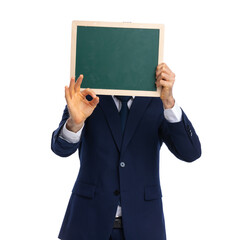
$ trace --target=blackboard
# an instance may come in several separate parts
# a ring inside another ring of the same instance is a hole
[[[96,94],[117,95],[152,96],[160,97],[160,90],[155,87],[155,71],[157,66],[163,59],[163,44],[164,26],[161,24],[148,24],[126,23],[93,22],[81,21],[73,21],[72,26],[71,66],[71,75],[77,79],[80,74],[84,75],[83,82],[81,88],[90,88],[94,90]]]

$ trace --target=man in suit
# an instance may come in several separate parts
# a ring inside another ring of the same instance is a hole
[[[71,78],[69,87],[65,86],[65,95],[67,103],[59,127],[53,132],[51,146],[52,151],[63,158],[69,156],[78,150],[80,161],[80,170],[72,190],[72,192],[58,238],[67,240],[166,240],[164,217],[162,205],[162,196],[159,175],[159,151],[164,141],[168,148],[177,158],[190,163],[201,156],[201,146],[197,135],[191,123],[181,108],[177,106],[172,94],[172,90],[176,76],[164,62],[156,66],[156,86],[162,86],[160,98],[142,97],[136,97],[122,98],[118,96],[98,96],[90,89],[81,90],[83,74],[76,80]]]

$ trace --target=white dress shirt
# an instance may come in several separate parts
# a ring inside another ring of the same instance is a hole
[[[182,111],[180,107],[175,103],[175,105],[170,109],[164,109],[164,116],[166,120],[172,123],[180,122],[182,118]],[[60,137],[70,143],[77,143],[80,139],[83,127],[77,132],[76,133],[68,130],[66,127],[66,121],[61,131],[60,132],[59,137]],[[122,104],[121,101],[114,96],[112,96],[118,110],[119,112],[121,109]],[[122,216],[121,206],[118,206],[117,209],[116,213],[116,217],[121,216]],[[133,96],[127,103],[129,110],[131,106],[134,98],[136,96]]]

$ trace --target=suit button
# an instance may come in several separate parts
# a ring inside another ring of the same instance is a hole
[[[120,165],[121,167],[125,167],[125,163],[123,162],[121,162]]]
[[[119,190],[115,190],[114,193],[116,196],[120,194]]]

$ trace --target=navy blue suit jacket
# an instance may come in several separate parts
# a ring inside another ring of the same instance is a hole
[[[53,132],[51,146],[52,151],[62,157],[68,157],[77,150],[80,158],[80,170],[74,185],[58,237],[65,240],[109,240],[119,199],[121,200],[124,233],[127,240],[165,240],[166,238],[159,173],[159,151],[164,141],[168,148],[177,158],[190,163],[201,156],[201,146],[197,135],[191,123],[183,111],[182,121],[177,123],[170,123],[164,118],[161,98],[137,97],[133,100],[127,121],[124,135],[122,137],[119,113],[111,96],[100,96],[100,101],[93,113],[85,122],[80,141],[74,144],[69,143],[59,137],[60,130],[69,116],[68,110],[66,105],[59,127]]]

